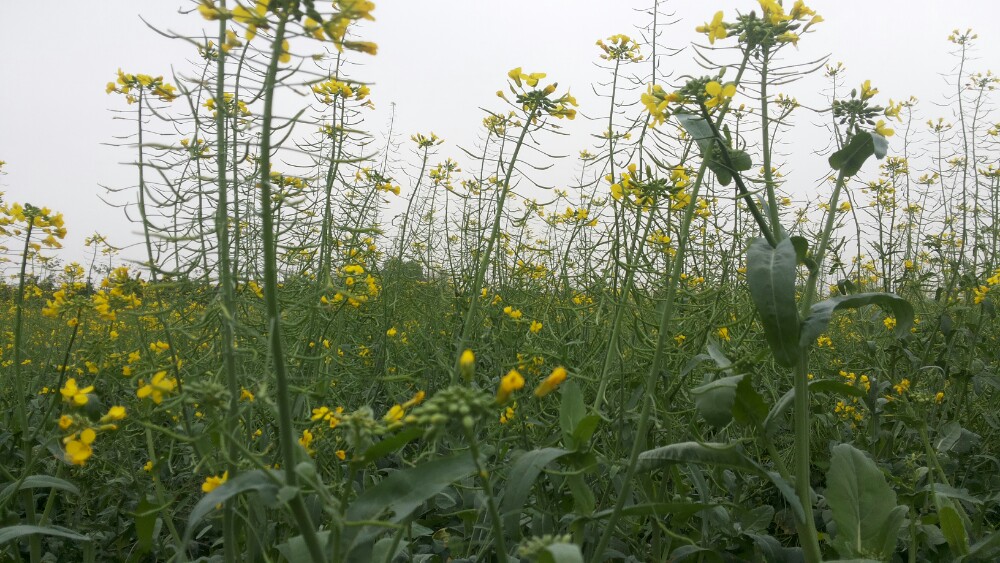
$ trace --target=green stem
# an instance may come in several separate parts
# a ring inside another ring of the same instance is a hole
[[[539,108],[535,105],[529,113],[515,147],[505,175],[504,183],[498,197],[494,220],[490,236],[480,258],[470,292],[470,304],[464,320],[462,331],[456,343],[455,363],[451,375],[451,385],[456,383],[460,372],[459,361],[471,335],[472,327],[478,307],[482,285],[494,246],[499,237],[502,220],[504,203],[510,192],[510,184],[517,158],[531,125],[538,113]]]
[[[279,444],[285,476],[286,486],[295,488],[299,482],[295,469],[296,461],[295,443],[291,410],[291,392],[281,334],[281,319],[278,301],[277,258],[277,246],[270,178],[271,164],[271,131],[278,59],[289,13],[281,10],[275,31],[271,55],[264,82],[264,104],[260,148],[260,211],[262,226],[264,265],[264,297],[267,319],[268,336],[276,382],[276,400],[278,407]],[[300,490],[288,503],[314,563],[322,563],[326,559]]]

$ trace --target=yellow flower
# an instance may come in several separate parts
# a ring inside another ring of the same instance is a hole
[[[539,398],[543,397],[551,392],[561,384],[567,378],[567,370],[562,366],[558,366],[553,370],[549,376],[538,385],[534,391],[534,395]]]
[[[515,415],[515,410],[517,405],[516,402],[512,405],[507,407],[500,415],[499,420],[500,424],[506,424],[512,420]]]
[[[901,395],[910,389],[911,382],[905,378],[900,381],[900,383],[893,386],[893,388],[896,392],[896,393]]]
[[[728,342],[732,339],[731,338],[727,327],[722,327],[717,330],[717,335],[722,339]]]
[[[300,445],[301,445],[305,448],[307,452],[312,453],[310,446],[314,438],[312,432],[308,429],[304,429],[301,436],[298,441]]]
[[[723,15],[723,11],[718,11],[714,16],[711,22],[704,25],[696,27],[696,31],[700,33],[707,33],[710,44],[714,44],[715,39],[723,39],[728,36],[726,26],[726,24],[722,21]]]
[[[384,420],[388,422],[397,422],[401,420],[404,416],[405,412],[402,406],[398,404],[396,404],[388,411],[384,417]]]
[[[392,327],[386,331],[386,335],[391,338],[395,337],[398,333],[398,330],[394,327]]]
[[[879,92],[877,88],[871,88],[870,80],[866,80],[861,86],[861,99],[865,100],[869,99],[873,97]]]
[[[711,108],[723,103],[734,96],[736,92],[736,86],[732,83],[728,83],[723,85],[716,81],[712,81],[706,84],[705,91],[711,98],[704,103],[706,107]]]
[[[177,381],[172,378],[168,378],[166,370],[161,370],[154,375],[150,383],[144,385],[137,390],[137,397],[141,399],[148,397],[152,399],[154,403],[159,404],[162,402],[164,394],[172,392],[176,389]]]
[[[58,426],[63,430],[67,430],[74,423],[73,418],[67,415],[63,415],[59,417]]]
[[[201,490],[205,493],[210,493],[228,480],[228,471],[225,471],[222,476],[211,476],[207,477],[202,485]]]
[[[126,411],[125,407],[121,406],[112,406],[104,416],[99,420],[103,423],[114,421],[118,421],[123,420],[126,416]]]
[[[529,328],[529,332],[536,334],[541,331],[543,327],[543,323],[536,321],[538,320],[533,320]]]
[[[69,378],[60,390],[64,402],[68,402],[78,406],[82,406],[87,404],[89,399],[88,394],[93,392],[94,386],[88,386],[82,389],[78,387],[75,378]]]
[[[464,350],[459,359],[459,368],[463,378],[467,381],[471,381],[475,370],[475,355],[471,349]]]
[[[254,402],[255,398],[254,394],[246,388],[241,388],[240,400],[243,401]]]
[[[147,460],[143,467],[143,470],[147,472],[151,472],[154,466],[152,460]]]
[[[506,376],[503,377],[498,388],[496,398],[497,403],[502,404],[506,403],[512,393],[524,387],[525,381],[522,375],[515,369],[511,369]]]
[[[92,450],[89,444],[79,440],[70,440],[65,446],[67,460],[74,465],[84,465],[86,461],[92,454]]]
[[[945,397],[945,393],[942,391],[940,391],[936,393],[935,398],[935,402],[940,405],[943,401]]]
[[[882,321],[887,330],[891,330],[895,328],[897,323],[895,317],[887,317]]]
[[[335,453],[338,459],[342,461],[346,459],[346,454],[345,450],[337,450]]]
[[[407,409],[422,403],[426,395],[425,391],[420,390],[409,400],[403,403],[401,406],[403,409]]]
[[[894,135],[894,130],[886,126],[886,122],[883,120],[879,120],[875,127],[875,132],[880,135],[884,137],[889,137]]]

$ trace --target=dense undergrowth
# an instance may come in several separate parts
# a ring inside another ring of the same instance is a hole
[[[600,142],[583,151],[569,188],[544,191],[529,187],[532,167],[546,166],[545,140],[577,112],[575,98],[540,74],[514,68],[465,163],[438,159],[439,138],[417,133],[403,149],[390,129],[378,148],[361,120],[372,91],[342,70],[350,57],[375,54],[376,46],[353,38],[354,22],[373,18],[370,1],[258,1],[251,5],[205,0],[194,5],[213,40],[191,40],[203,64],[171,79],[120,71],[106,91],[126,97],[139,185],[120,192],[143,232],[144,264],[121,265],[113,245],[98,234],[88,238],[89,262],[61,264],[56,251],[69,226],[51,209],[5,202],[0,219],[14,280],[4,287],[0,455],[0,559],[20,561],[649,561],[990,560],[1000,556],[1000,467],[995,444],[998,330],[993,298],[1000,276],[999,128],[992,98],[998,78],[965,68],[974,33],[954,31],[953,119],[922,122],[918,100],[886,101],[869,80],[851,90],[844,65],[797,60],[794,46],[823,23],[807,6],[763,0],[727,20],[721,11],[700,28],[710,43],[693,48],[706,75],[665,80],[662,7],[654,3],[642,42],[620,34],[598,42],[607,106]],[[807,111],[829,125],[829,178],[811,199],[785,185],[775,142]],[[807,109],[776,88],[809,72],[825,73],[831,88]],[[302,109],[275,101],[287,89],[310,95]]]

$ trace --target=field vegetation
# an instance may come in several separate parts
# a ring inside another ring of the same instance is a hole
[[[600,68],[595,142],[575,155],[574,177],[549,190],[536,179],[556,158],[546,149],[581,109],[554,69],[515,68],[498,79],[475,145],[458,161],[442,157],[436,134],[382,131],[363,120],[374,90],[349,65],[378,51],[354,30],[377,13],[368,0],[202,0],[189,5],[206,38],[189,38],[193,60],[173,77],[110,69],[107,87],[129,124],[137,184],[119,189],[127,219],[143,232],[141,264],[122,260],[114,243],[97,234],[87,239],[88,260],[64,263],[57,251],[70,226],[56,210],[22,202],[0,201],[0,226],[10,278],[1,288],[0,561],[576,562],[625,561],[984,561],[1000,559],[1000,478],[997,290],[1000,280],[1000,118],[995,109],[998,77],[967,62],[976,33],[956,30],[940,43],[955,54],[945,108],[886,91],[831,60],[802,60],[796,48],[824,23],[802,0],[748,2],[744,12],[709,14],[698,28],[705,40],[688,51],[704,69],[698,77],[669,75],[670,52],[656,45],[670,18],[654,0],[640,36],[610,35],[591,46]],[[818,127],[828,139],[817,185],[808,191],[784,182],[782,138],[793,127]],[[806,105],[781,92],[784,84],[810,73],[824,76],[828,87]]]

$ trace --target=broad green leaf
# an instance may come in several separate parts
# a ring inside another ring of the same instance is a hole
[[[979,561],[996,560],[1000,555],[1000,532],[993,532],[972,546],[971,547],[966,557],[970,561]]]
[[[675,463],[689,463],[736,469],[763,477],[771,481],[786,500],[800,522],[805,517],[802,507],[791,485],[775,472],[766,471],[755,462],[745,456],[739,444],[683,442],[649,450],[640,454],[637,466],[638,470],[650,470]]]
[[[643,452],[639,456],[638,468],[648,470],[674,463],[691,463],[736,469],[766,478],[773,484],[800,521],[806,516],[799,498],[790,484],[774,471],[766,471],[755,462],[743,454],[743,448],[738,444],[703,443],[695,442],[682,442]]]
[[[711,127],[706,123],[703,117],[693,114],[679,112],[675,114],[678,121],[688,134],[698,145],[703,158],[708,159],[711,154],[713,146],[715,143]]]
[[[351,460],[351,465],[356,468],[369,464],[401,448],[405,445],[423,435],[424,430],[416,426],[411,426],[388,438],[382,440],[366,449],[361,455]]]
[[[803,322],[800,338],[800,346],[809,347],[827,328],[835,311],[841,309],[853,309],[870,305],[878,305],[884,309],[891,311],[896,320],[895,333],[897,337],[902,338],[908,334],[913,324],[914,316],[914,310],[908,301],[892,293],[861,293],[850,295],[840,295],[815,304],[811,308],[809,317]]]
[[[799,319],[795,301],[795,290],[797,259],[795,247],[790,239],[784,239],[773,249],[765,239],[759,238],[752,242],[748,251],[747,266],[747,280],[751,296],[763,323],[767,340],[777,363],[785,367],[792,367],[797,364],[799,357]]]
[[[0,528],[0,546],[22,537],[33,535],[45,535],[65,538],[76,541],[83,541],[88,542],[92,540],[89,537],[60,526],[16,525]]]
[[[744,375],[736,375],[718,379],[695,388],[691,389],[698,412],[709,424],[720,427],[727,425],[733,419],[733,410],[736,399],[737,387],[744,378]]]
[[[288,541],[277,545],[276,547],[280,554],[289,562],[305,562],[313,560],[303,536],[300,535],[289,538]],[[330,538],[330,531],[325,530],[315,532],[321,546],[327,546]]]
[[[264,500],[267,505],[274,505],[283,475],[275,471],[254,470],[246,473],[242,473],[222,484],[207,494],[193,507],[189,516],[182,544],[185,550],[195,531],[195,526],[219,505],[231,498],[247,492],[257,492]]]
[[[594,512],[596,505],[596,500],[592,489],[587,483],[582,473],[573,473],[566,476],[565,481],[574,500],[574,511],[580,514],[590,514]]]
[[[949,499],[945,499],[946,502],[939,502],[939,507],[937,511],[941,530],[948,544],[954,552],[959,555],[967,555],[969,552],[968,535],[962,520],[954,506]]]
[[[671,502],[667,503],[647,503],[629,506],[622,509],[620,513],[623,516],[653,516],[664,517],[669,514],[675,520],[679,519],[683,521],[704,510],[718,506],[717,504],[696,502]],[[614,510],[608,509],[596,513],[591,516],[579,516],[574,520],[596,520],[607,518]]]
[[[543,468],[556,459],[573,452],[569,450],[557,448],[544,448],[530,451],[523,454],[516,458],[509,472],[504,495],[500,503],[500,512],[504,519],[504,526],[508,533],[516,538],[520,538],[519,521],[521,511],[530,494],[532,488]]]
[[[907,512],[907,506],[897,506],[896,494],[887,482],[883,473],[865,453],[848,444],[841,443],[833,447],[825,495],[837,528],[833,544],[840,556],[846,558],[860,558],[877,554],[880,559],[888,560],[895,551],[898,533]]]
[[[580,445],[584,444],[592,437],[598,426],[601,420],[600,416],[596,414],[589,414],[581,419],[574,430],[572,436],[579,446]]]
[[[674,463],[691,463],[733,468],[754,473],[759,471],[758,467],[743,454],[743,449],[739,444],[719,443],[681,442],[657,448],[643,452],[639,455],[637,466],[639,470],[650,470]]]
[[[154,533],[156,529],[156,522],[160,513],[168,504],[158,505],[153,503],[152,497],[144,496],[139,502],[133,517],[136,531],[137,543],[137,548],[140,553],[147,553],[152,549]]]
[[[866,397],[865,389],[845,384],[839,380],[824,380],[809,381],[809,388],[811,393],[834,393],[851,397]],[[775,404],[765,418],[763,424],[765,431],[769,434],[777,430],[780,417],[784,412],[791,408],[794,398],[794,388],[787,391]]]
[[[848,144],[838,151],[829,157],[829,165],[835,170],[841,171],[846,176],[854,176],[860,169],[866,160],[875,153],[876,149],[873,137],[870,133],[864,132],[858,132],[852,138]]]
[[[751,169],[753,165],[751,157],[743,150],[729,150],[729,158],[732,166],[727,166],[718,151],[724,150],[716,140],[711,128],[704,118],[698,115],[685,113],[677,113],[676,116],[681,125],[692,139],[697,143],[701,155],[709,169],[715,174],[720,185],[727,186],[732,180],[733,171],[743,171]]]
[[[583,563],[584,560],[581,551],[577,545],[565,543],[555,543],[549,545],[541,550],[538,554],[538,563]]]
[[[797,261],[802,264],[806,265],[810,272],[814,272],[819,267],[816,263],[808,254],[808,250],[809,246],[808,241],[805,237],[799,236],[793,236],[789,238],[795,248]]]
[[[453,483],[475,472],[476,465],[468,452],[455,456],[439,459],[410,468],[391,473],[374,486],[366,490],[348,507],[345,517],[347,522],[375,521],[388,514],[388,523],[399,523],[409,516],[426,501],[440,493]],[[340,540],[351,549],[374,539],[386,528],[370,526],[346,526]]]
[[[870,133],[873,141],[873,147],[875,158],[882,159],[887,155],[888,147],[888,142],[887,138],[877,133]]]
[[[584,401],[583,394],[578,384],[574,381],[567,381],[561,387],[560,426],[565,437],[571,440],[572,436],[578,425],[586,414],[586,407]],[[567,443],[566,445],[572,447],[576,445]]]
[[[756,425],[762,422],[768,413],[768,408],[761,395],[757,392],[753,386],[753,379],[749,374],[738,383],[736,390],[736,398],[733,408],[733,416],[737,423],[743,426],[752,424]]]
[[[76,495],[80,494],[79,489],[71,483],[60,478],[48,475],[40,474],[27,476],[19,485],[16,481],[7,485],[0,494],[0,500],[4,500],[11,496],[18,490],[22,490],[34,488],[48,488],[60,490]]]

